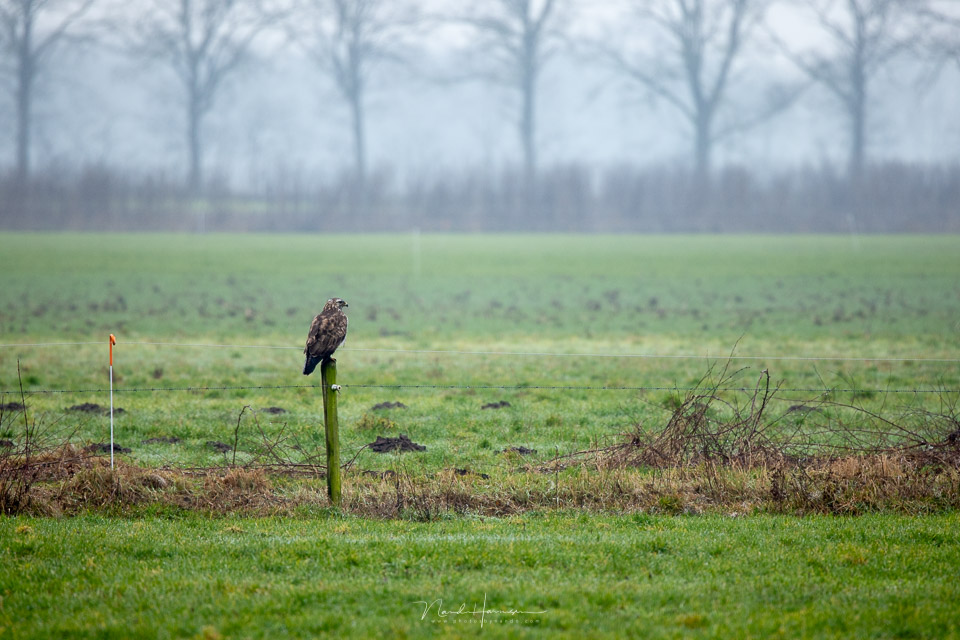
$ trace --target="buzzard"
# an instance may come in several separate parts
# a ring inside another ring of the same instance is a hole
[[[344,343],[347,332],[348,319],[342,308],[349,306],[344,300],[335,297],[328,300],[320,313],[313,320],[309,330],[304,352],[306,357],[303,372],[304,376],[311,374],[322,361],[332,359],[332,354]]]

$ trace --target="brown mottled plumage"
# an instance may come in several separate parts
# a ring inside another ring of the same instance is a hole
[[[348,306],[346,302],[339,298],[331,298],[326,303],[323,309],[313,320],[309,330],[304,352],[306,357],[303,374],[308,376],[323,360],[332,359],[332,354],[344,343],[347,332],[348,319],[342,309]]]

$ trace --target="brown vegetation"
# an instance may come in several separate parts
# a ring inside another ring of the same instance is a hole
[[[429,520],[448,513],[498,516],[543,509],[577,509],[611,512],[698,513],[710,511],[736,515],[753,512],[858,514],[873,511],[919,513],[960,508],[960,423],[956,397],[944,393],[938,413],[905,406],[885,416],[822,396],[774,412],[778,391],[764,370],[751,391],[732,397],[718,393],[740,374],[724,368],[712,381],[709,371],[692,392],[674,399],[672,414],[663,429],[648,430],[639,424],[607,446],[558,455],[550,460],[524,464],[518,455],[515,468],[490,475],[457,468],[429,474],[401,470],[382,472],[359,469],[354,463],[370,444],[344,465],[343,511],[365,516]],[[211,468],[142,468],[118,459],[114,470],[99,449],[71,445],[69,436],[31,421],[26,407],[14,413],[0,408],[0,421],[10,430],[14,418],[24,426],[16,444],[0,449],[0,509],[3,513],[70,514],[92,509],[125,514],[156,507],[200,511],[213,514],[238,512],[249,515],[294,514],[306,508],[329,508],[320,454],[305,457],[303,445],[283,433],[267,436],[252,413],[261,441],[250,447],[253,454],[243,465],[236,465],[236,438],[231,463]]]
[[[819,460],[803,465],[744,468],[707,463],[677,468],[649,469],[615,466],[601,456],[595,461],[584,460],[558,471],[519,470],[494,477],[452,469],[433,474],[347,472],[342,510],[361,516],[431,520],[448,513],[501,516],[537,510],[570,509],[619,513],[642,512],[673,514],[715,512],[736,515],[756,512],[854,514],[878,511],[925,513],[960,507],[960,471],[956,465],[931,464],[920,456],[875,454]],[[288,481],[280,468],[212,468],[205,471],[143,468],[122,463],[112,470],[103,458],[83,456],[68,447],[46,456],[47,465],[35,476],[27,492],[11,502],[4,492],[4,512],[44,515],[67,515],[90,510],[134,514],[153,506],[217,514],[286,515],[329,506],[323,480],[304,478]]]

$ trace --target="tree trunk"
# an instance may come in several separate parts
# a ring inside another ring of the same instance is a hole
[[[863,175],[865,162],[866,132],[866,82],[860,66],[854,70],[854,79],[851,97],[848,105],[850,121],[850,147],[848,163],[848,178],[849,206],[847,214],[847,222],[851,233],[855,233],[858,227],[858,221],[863,215],[868,213],[864,207]]]
[[[34,59],[32,49],[32,18],[25,17],[23,32],[17,57],[17,82],[16,105],[17,116],[16,163],[17,181],[24,186],[29,177],[30,167],[31,130],[32,122],[32,94],[35,75]]]
[[[536,116],[537,67],[536,52],[536,44],[529,32],[525,37],[520,83],[521,99],[521,110],[519,124],[519,133],[523,156],[523,177],[520,215],[525,222],[524,227],[530,229],[550,225],[549,221],[542,219],[542,214],[537,202]]]
[[[191,89],[190,95],[188,99],[188,109],[187,138],[189,158],[188,177],[188,188],[191,196],[198,196],[201,190],[202,179],[201,126],[202,115],[196,89]]]
[[[866,18],[852,2],[851,9],[854,15],[855,35],[854,40],[855,44],[850,63],[850,84],[849,93],[841,96],[848,108],[850,121],[850,147],[848,163],[848,179],[854,191],[859,189],[865,163],[866,129],[867,72],[868,46],[865,35],[866,29],[865,22]]]
[[[523,149],[525,183],[532,187],[536,179],[535,121],[535,90],[531,82],[524,87],[523,100],[523,107],[520,128],[521,138]]]
[[[523,155],[525,188],[529,193],[535,187],[537,168],[536,147],[535,143],[536,131],[536,64],[532,57],[536,54],[528,51],[522,72],[522,108],[519,126]]]
[[[364,200],[366,188],[367,169],[364,114],[362,94],[359,90],[354,90],[349,97],[352,123],[353,138],[357,193],[359,203]]]
[[[866,106],[865,91],[862,86],[856,86],[850,106],[850,146],[848,164],[848,177],[852,185],[858,185],[862,178],[865,160],[866,130]]]
[[[698,114],[695,125],[694,156],[694,203],[697,210],[701,209],[708,199],[710,190],[712,155],[712,131],[711,114],[702,109]]]

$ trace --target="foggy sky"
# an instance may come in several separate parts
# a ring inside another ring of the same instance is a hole
[[[34,166],[38,168],[96,163],[147,173],[162,171],[179,178],[184,166],[183,115],[175,85],[165,68],[145,65],[94,45],[64,45],[56,51],[39,83],[35,111]],[[265,40],[226,87],[207,121],[205,166],[209,177],[222,176],[235,186],[256,188],[256,182],[274,172],[332,176],[349,170],[352,162],[348,115],[329,80],[309,64],[298,50],[275,36]],[[404,67],[380,68],[368,96],[368,152],[372,169],[387,167],[401,180],[453,169],[498,168],[518,164],[520,156],[514,114],[516,95],[480,82],[437,83],[433,71],[456,67],[456,44],[434,36]],[[574,162],[589,165],[687,163],[690,143],[688,127],[673,110],[599,65],[570,51],[549,62],[540,82],[538,140],[541,167]],[[960,74],[956,65],[943,67],[934,80],[918,63],[906,59],[880,75],[872,88],[877,99],[870,115],[870,158],[928,162],[960,162]],[[811,86],[791,109],[769,123],[716,147],[717,166],[732,162],[759,169],[829,162],[843,167],[847,146],[843,115],[823,89]],[[798,71],[767,51],[752,51],[742,62],[745,92],[761,86],[766,78],[800,77]],[[0,168],[12,167],[14,129],[9,93],[0,96]],[[794,42],[812,44],[814,29],[796,25],[788,35]],[[594,26],[589,8],[578,13],[572,26],[589,30]]]

